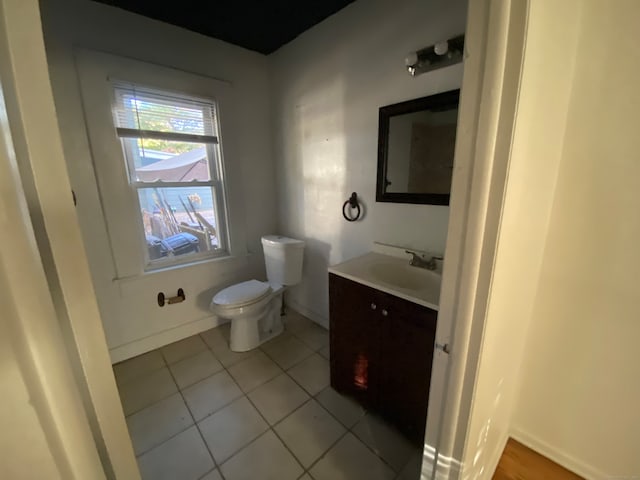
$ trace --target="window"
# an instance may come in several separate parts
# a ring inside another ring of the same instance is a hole
[[[204,257],[227,254],[227,232],[225,216],[225,197],[216,102],[210,100],[179,95],[115,82],[113,113],[117,134],[122,144],[130,186],[136,192],[140,239],[145,242],[147,269],[172,264],[188,262]]]

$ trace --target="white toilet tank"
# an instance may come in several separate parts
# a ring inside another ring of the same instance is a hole
[[[303,254],[305,243],[303,241],[277,235],[262,236],[262,242],[268,279],[270,283],[288,286],[297,284],[301,281],[303,258]]]

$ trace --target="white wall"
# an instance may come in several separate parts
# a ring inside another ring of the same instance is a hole
[[[640,338],[640,312],[638,274],[640,267],[638,196],[640,189],[639,135],[640,113],[640,57],[637,46],[640,4],[633,0],[606,1],[590,0],[582,2],[581,26],[560,165],[528,338],[527,348],[521,373],[522,385],[513,420],[514,436],[588,478],[629,478],[640,475],[640,414],[640,362],[638,358],[638,342]],[[548,11],[556,14],[557,2],[546,2]],[[611,49],[611,39],[615,39],[615,55]]]
[[[369,251],[373,240],[424,250],[444,252],[449,207],[375,203],[377,153],[378,109],[382,106],[461,87],[462,64],[412,78],[403,66],[406,54],[465,31],[466,1],[425,0],[404,0],[392,2],[377,0],[355,2],[305,33],[272,55],[273,120],[275,127],[274,156],[277,164],[280,232],[307,240],[303,283],[288,294],[289,302],[320,323],[328,323],[327,266]],[[342,217],[341,206],[353,191],[357,192],[366,212],[362,221],[347,223]]]
[[[42,3],[42,16],[53,91],[72,185],[78,198],[78,213],[112,357],[121,358],[170,342],[211,325],[213,320],[207,306],[215,289],[251,276],[264,277],[260,236],[276,231],[275,173],[272,161],[267,58],[259,54],[99,3],[80,0],[54,0]],[[169,278],[156,275],[143,276],[140,283],[114,281],[115,274],[87,136],[73,54],[76,47],[107,52],[231,82],[235,97],[234,112],[241,120],[232,133],[237,156],[225,160],[241,163],[241,200],[245,215],[231,220],[244,223],[248,249],[253,255],[224,262],[204,263],[197,266],[175,270]],[[160,312],[153,299],[158,291],[174,292],[179,286],[186,288],[187,300],[171,313]],[[136,325],[135,333],[124,334],[123,325]],[[114,348],[124,345],[123,349],[114,354]]]
[[[502,87],[520,89],[515,114],[513,136],[505,152],[510,157],[491,283],[474,391],[462,468],[462,479],[484,478],[493,473],[510,433],[512,412],[517,402],[521,364],[544,252],[544,240],[548,225],[563,140],[568,103],[573,77],[573,66],[571,52],[575,50],[578,30],[578,1],[568,1],[549,9],[550,2],[534,2],[530,3],[521,78]],[[549,55],[549,49],[561,42],[568,55]],[[526,7],[512,3],[512,14],[519,10],[523,12],[521,17],[526,19]],[[524,23],[516,28],[526,27]]]

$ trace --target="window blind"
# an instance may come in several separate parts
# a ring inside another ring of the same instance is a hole
[[[208,101],[189,97],[177,96],[129,85],[123,85],[115,84],[114,89],[115,96],[113,108],[114,120],[119,137],[137,137],[208,143],[218,143],[215,103]]]

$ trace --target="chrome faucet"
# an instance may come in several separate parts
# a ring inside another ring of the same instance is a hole
[[[411,256],[410,263],[411,266],[415,266],[420,268],[424,268],[430,270],[436,270],[437,266],[436,260],[443,260],[443,257],[439,256],[431,256],[429,260],[427,260],[423,257],[415,252],[407,250],[404,251]]]

